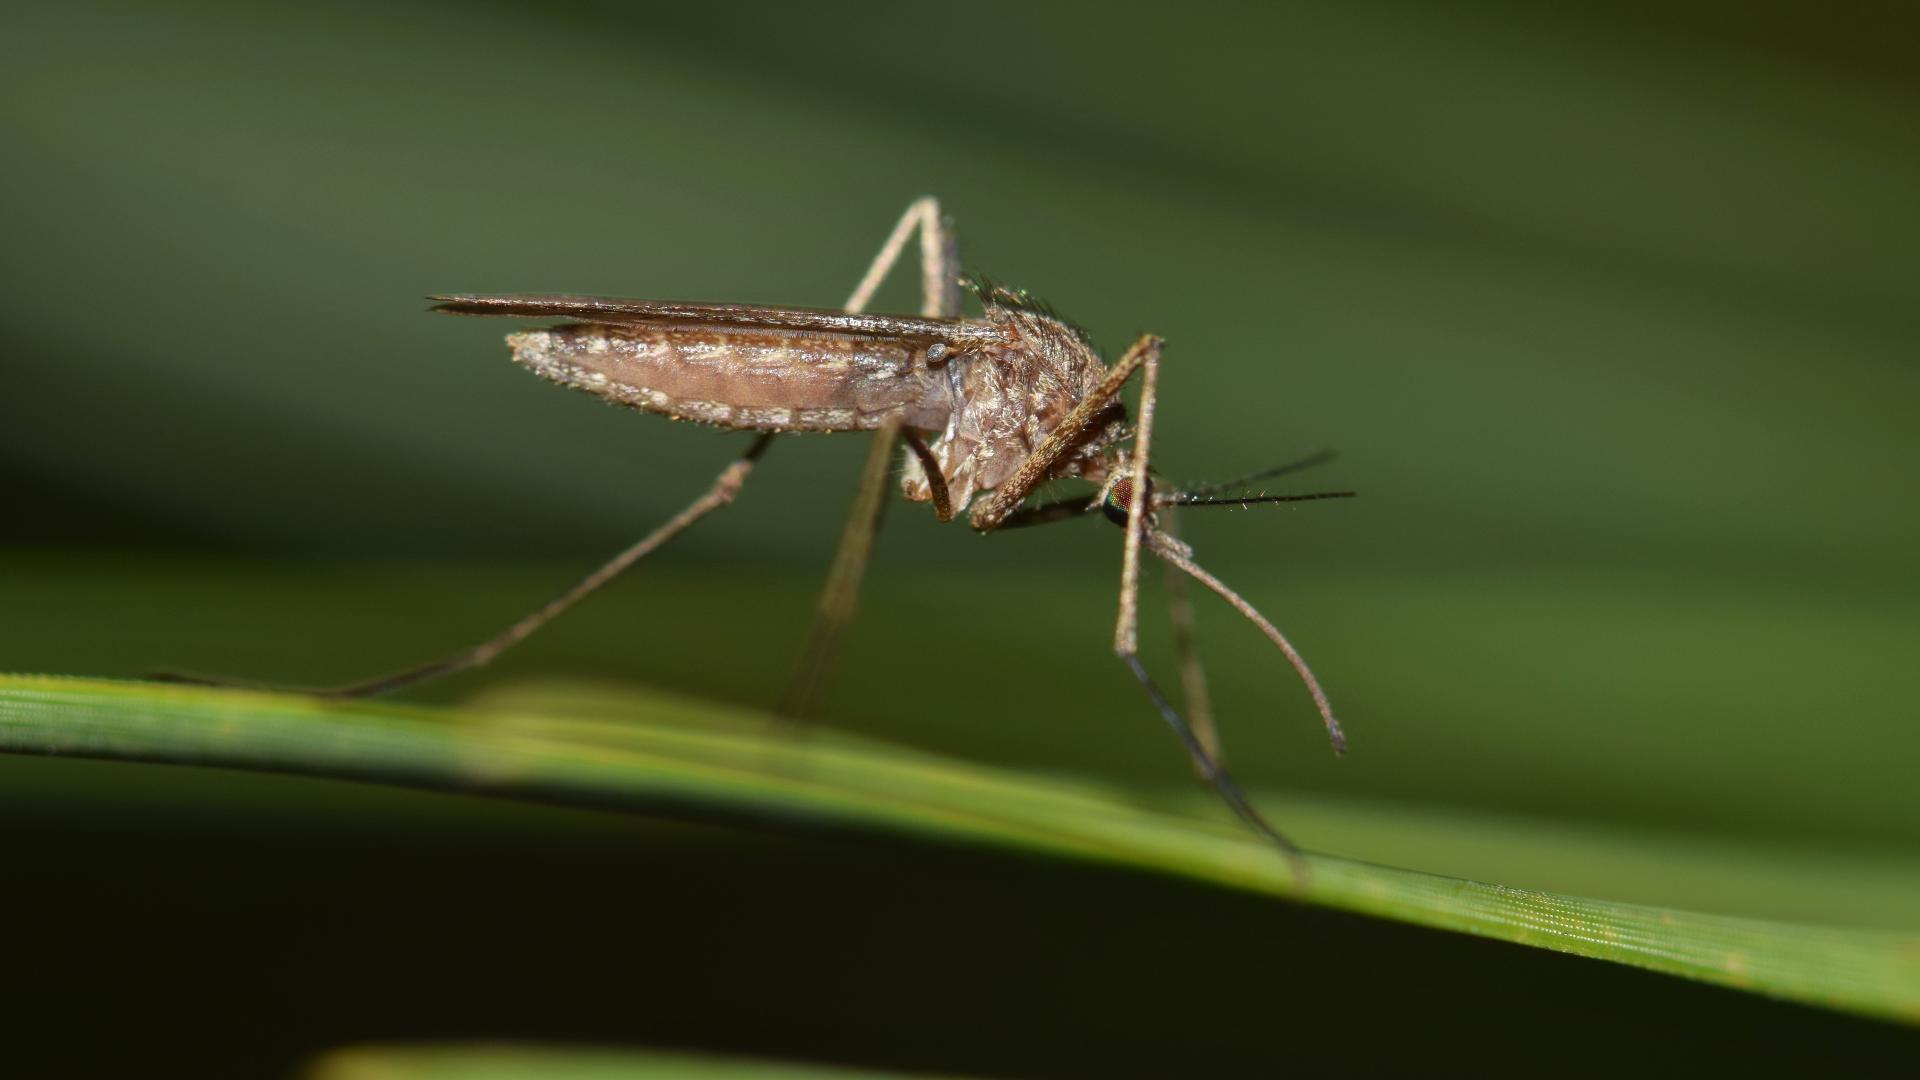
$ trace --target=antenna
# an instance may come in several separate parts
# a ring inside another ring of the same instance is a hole
[[[1257,504],[1314,501],[1319,500],[1356,497],[1357,493],[1352,491],[1339,491],[1303,494],[1246,496],[1237,498],[1227,497],[1218,498],[1202,497],[1196,492],[1176,492],[1155,501],[1160,505],[1195,506],[1248,506]]]

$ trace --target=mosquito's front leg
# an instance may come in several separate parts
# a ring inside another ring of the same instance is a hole
[[[1156,338],[1142,356],[1143,381],[1134,442],[1128,465],[1129,485],[1119,613],[1114,634],[1114,649],[1187,750],[1198,772],[1244,822],[1271,840],[1289,856],[1296,885],[1305,885],[1307,868],[1299,849],[1269,824],[1255,808],[1235,780],[1159,689],[1138,657],[1138,586],[1141,549],[1147,541],[1150,526],[1148,487],[1151,438],[1156,404],[1160,352]]]
[[[1006,521],[1034,489],[1051,477],[1054,470],[1097,423],[1131,375],[1143,365],[1155,366],[1163,341],[1156,336],[1146,335],[1135,342],[1109,372],[1099,387],[1080,402],[1019,465],[1014,474],[977,505],[970,515],[969,524],[978,531],[991,531]]]

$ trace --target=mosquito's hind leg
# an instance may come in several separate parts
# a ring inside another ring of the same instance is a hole
[[[731,502],[774,436],[772,432],[758,436],[744,455],[727,466],[707,491],[675,517],[577,583],[572,588],[488,640],[439,660],[359,683],[330,688],[263,687],[253,684],[168,673],[153,675],[156,680],[190,684],[291,690],[329,698],[350,699],[382,694],[455,672],[481,666],[535,632],[548,622],[713,511]]]
[[[840,641],[855,612],[861,583],[883,518],[893,452],[904,429],[896,416],[875,432],[859,486],[797,666],[776,709],[776,716],[799,722],[811,715],[828,681]],[[950,222],[942,216],[937,198],[929,196],[916,200],[902,215],[845,305],[846,312],[863,312],[918,232],[921,253],[922,315],[945,318],[959,313],[959,279],[957,248]],[[929,478],[944,504],[945,486],[935,467],[928,469]],[[924,464],[931,459],[916,438],[912,449]],[[950,518],[951,509],[939,511]]]

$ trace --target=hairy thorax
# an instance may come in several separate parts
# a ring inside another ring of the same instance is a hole
[[[992,342],[980,344],[954,356],[944,369],[953,404],[948,421],[929,447],[945,478],[956,512],[967,506],[973,495],[1002,485],[1042,440],[1103,381],[1107,367],[1079,330],[1048,312],[988,303],[985,318],[1000,331]],[[1055,478],[1083,477],[1098,480],[1106,469],[1105,450],[1126,436],[1125,412],[1116,402],[1106,423],[1097,426],[1053,471]],[[909,500],[926,501],[932,497],[926,475],[916,456],[907,454],[902,489]]]

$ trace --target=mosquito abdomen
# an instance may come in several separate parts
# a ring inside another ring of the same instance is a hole
[[[574,324],[508,335],[514,359],[542,376],[622,404],[678,418],[732,428],[775,431],[834,431],[878,428],[888,415],[900,412],[909,426],[934,431],[945,426],[950,406],[946,380],[929,374],[922,347],[903,340],[842,335],[690,326],[643,327]]]

